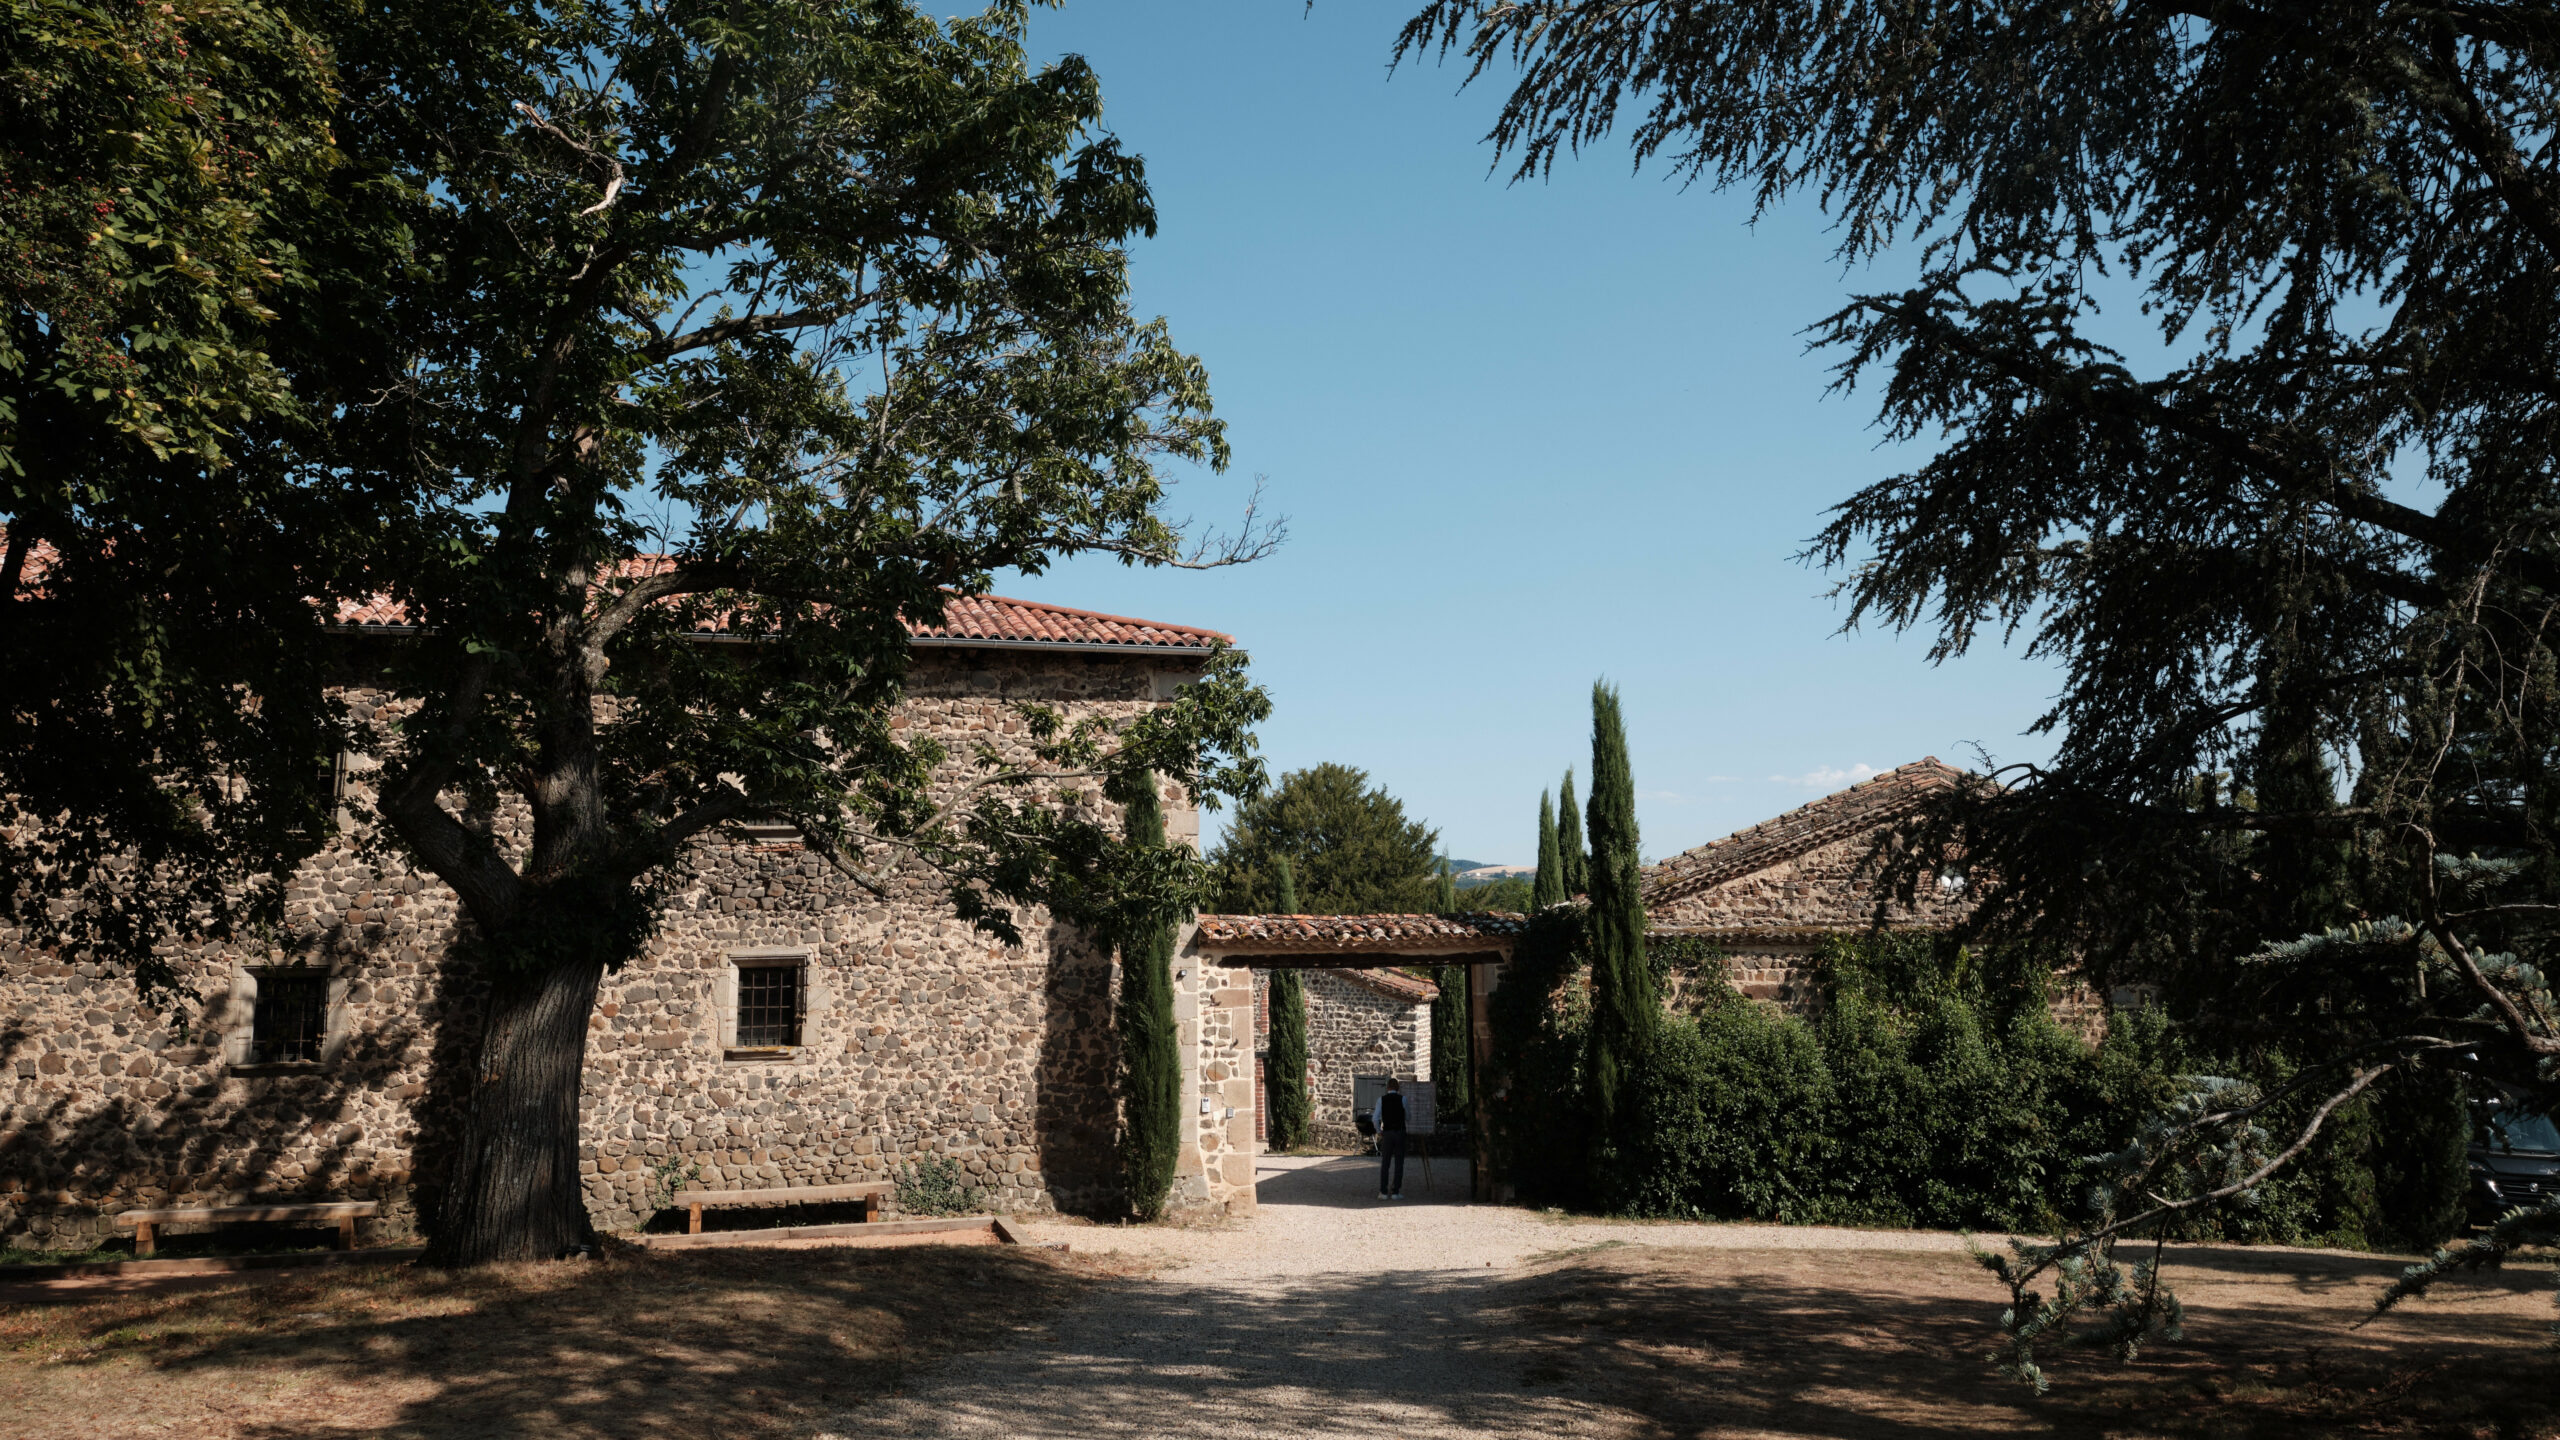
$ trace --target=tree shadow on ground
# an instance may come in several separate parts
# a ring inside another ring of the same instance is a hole
[[[993,1347],[1089,1288],[1095,1276],[1040,1252],[979,1246],[884,1250],[822,1249],[620,1254],[609,1260],[448,1273],[414,1269],[319,1274],[224,1292],[140,1297],[0,1322],[0,1392],[16,1395],[28,1432],[104,1437],[169,1431],[248,1440],[366,1435],[402,1437],[598,1437],[807,1436],[816,1421],[866,1399],[895,1392],[913,1366],[958,1349]]]
[[[1888,1251],[1624,1248],[1573,1253],[1524,1270],[1449,1269],[1317,1274],[1292,1284],[1124,1279],[1093,1261],[1009,1248],[625,1253],[587,1264],[316,1275],[249,1290],[101,1304],[73,1313],[0,1319],[0,1385],[31,1432],[111,1436],[171,1432],[247,1440],[376,1435],[414,1439],[865,1435],[1576,1435],[1843,1437],[1847,1440],[1945,1440],[1974,1435],[2297,1437],[2337,1434],[2545,1434],[2553,1416],[2541,1347],[2549,1299],[2505,1285],[2455,1286],[2445,1300],[2354,1332],[2372,1289],[2304,1295],[2288,1254],[2186,1273],[2190,1341],[2154,1347],[2131,1365],[2057,1346],[2050,1397],[1997,1378],[1987,1362],[2000,1293],[1960,1255]]]
[[[914,1398],[846,1415],[836,1429],[868,1436],[1427,1435],[1785,1436],[1842,1440],[1947,1440],[1985,1434],[2303,1437],[2334,1434],[2540,1434],[2555,1412],[2540,1382],[2546,1299],[2498,1291],[2498,1306],[2451,1305],[2362,1332],[2344,1328],[2371,1302],[2368,1288],[2344,1303],[2305,1305],[2276,1272],[2242,1285],[2203,1283],[2191,1297],[2191,1344],[2157,1346],[2131,1365],[2061,1346],[2056,1392],[2041,1398],[1989,1365],[2001,1295],[1963,1256],[1944,1253],[1666,1249],[1634,1245],[1568,1256],[1525,1273],[1462,1270],[1330,1275],[1263,1291],[1171,1280],[1107,1291],[1042,1343],[952,1362]]]
[[[2165,1273],[2187,1303],[2186,1339],[2149,1345],[2133,1362],[2062,1342],[2040,1351],[2054,1388],[2044,1396],[1996,1375],[1988,1361],[2005,1295],[1963,1256],[1903,1252],[1627,1251],[1587,1257],[1521,1282],[1504,1320],[1525,1343],[1524,1383],[1574,1387],[1642,1418],[1638,1434],[1687,1437],[1735,1433],[1879,1440],[2003,1433],[2115,1436],[2544,1435],[2560,1413],[2544,1381],[2549,1297],[2494,1277],[2448,1286],[2441,1298],[2358,1330],[2378,1291],[2376,1257],[2199,1251],[2200,1266],[2173,1246]]]
[[[1377,1207],[1375,1183],[1380,1171],[1376,1156],[1345,1156],[1284,1168],[1263,1168],[1258,1171],[1256,1192],[1258,1204],[1360,1209]],[[1413,1155],[1406,1160],[1404,1203],[1408,1207],[1424,1204],[1457,1205],[1469,1203],[1468,1160],[1456,1156],[1434,1157],[1427,1176],[1422,1157]]]

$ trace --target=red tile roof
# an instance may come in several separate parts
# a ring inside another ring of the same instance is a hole
[[[1151,621],[993,595],[953,596],[947,601],[942,625],[909,625],[912,637],[928,645],[965,647],[972,644],[1097,647],[1116,649],[1209,651],[1219,644],[1233,644],[1230,635],[1204,628]],[[338,601],[334,623],[344,627],[390,630],[413,624],[404,605],[388,594],[378,594],[365,599]],[[37,591],[55,555],[49,541],[31,544],[20,584]],[[621,579],[657,573],[671,562],[665,555],[641,555],[620,566]],[[725,632],[727,624],[718,619],[702,627],[700,633]],[[6,527],[0,527],[0,541],[5,541]]]
[[[955,596],[946,603],[945,622],[935,626],[909,624],[910,634],[925,644],[964,647],[971,644],[1096,647],[1137,650],[1185,650],[1207,652],[1220,643],[1233,643],[1229,635],[1201,628],[1115,616],[999,596]],[[336,623],[356,627],[400,627],[409,624],[405,608],[388,596],[376,596],[364,602],[341,601]],[[698,628],[704,634],[724,632],[729,626],[717,621]]]
[[[1413,914],[1340,915],[1201,915],[1194,945],[1210,951],[1277,954],[1314,953],[1349,954],[1454,951],[1476,944],[1483,948],[1501,948],[1526,928],[1524,915],[1494,912],[1466,912],[1447,915]]]
[[[1766,868],[1835,841],[1858,835],[1912,813],[1931,795],[1974,778],[1969,773],[1926,756],[1741,831],[1693,849],[1644,870],[1643,899],[1649,908]]]
[[[917,639],[964,645],[970,641],[1121,646],[1206,650],[1219,643],[1232,643],[1232,638],[1220,632],[989,595],[954,597],[946,602],[944,623],[939,626],[909,626]]]
[[[1327,972],[1384,997],[1413,1005],[1427,1004],[1439,998],[1439,987],[1431,982],[1390,969],[1333,969]]]

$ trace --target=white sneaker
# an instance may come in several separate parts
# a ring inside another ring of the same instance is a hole
[[[1383,1201],[1392,1198],[1383,1190],[1378,1193],[1378,1198]]]

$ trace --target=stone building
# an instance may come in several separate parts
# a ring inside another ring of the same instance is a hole
[[[1308,1041],[1311,1140],[1322,1148],[1353,1148],[1361,1143],[1353,1120],[1355,1076],[1391,1076],[1404,1081],[1433,1080],[1431,1007],[1440,992],[1434,983],[1389,967],[1369,969],[1311,969],[1303,972]],[[1257,1140],[1266,1139],[1267,1103],[1263,1085],[1268,1073],[1270,971],[1253,971],[1256,1051],[1254,1109]]]
[[[641,1224],[681,1184],[743,1188],[880,1179],[925,1156],[948,1157],[993,1211],[1102,1210],[1117,1204],[1110,953],[1036,911],[1010,948],[961,923],[922,883],[886,902],[855,889],[785,828],[755,828],[691,845],[647,950],[605,983],[592,1024],[582,1097],[582,1164],[591,1214],[607,1229]],[[88,1244],[119,1209],[257,1195],[380,1199],[380,1236],[411,1233],[432,1190],[477,1036],[468,968],[452,960],[457,902],[436,879],[342,845],[316,858],[290,887],[290,924],[269,943],[200,949],[180,961],[202,1005],[178,1027],[141,1008],[120,974],[0,935],[0,1240],[48,1247]],[[991,597],[954,601],[944,626],[914,632],[915,667],[897,723],[956,743],[1018,745],[1017,701],[1124,719],[1167,700],[1225,637],[1207,631]],[[1215,963],[1185,963],[1175,986],[1190,1127],[1174,1203],[1212,1211],[1252,1206],[1249,978]],[[359,612],[347,627],[360,675],[365,644],[400,632],[398,615]],[[359,717],[388,720],[399,703],[356,682],[345,693]],[[1177,789],[1165,797],[1169,831],[1197,842],[1197,810]]]
[[[1741,993],[1801,1011],[1814,999],[1812,963],[1826,937],[1883,926],[1896,929],[1940,929],[1962,918],[1967,904],[1965,876],[1952,871],[1939,875],[1912,908],[1881,900],[1869,867],[1878,831],[1911,815],[1933,795],[1962,782],[1966,772],[1927,756],[1650,867],[1643,872],[1643,897],[1651,934],[1702,938],[1727,956],[1727,977]]]

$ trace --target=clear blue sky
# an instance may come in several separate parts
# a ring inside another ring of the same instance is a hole
[[[1489,84],[1459,95],[1451,68],[1385,69],[1406,5],[1387,0],[1076,0],[1033,21],[1040,51],[1085,54],[1102,75],[1110,127],[1147,160],[1163,230],[1136,255],[1137,300],[1206,361],[1236,455],[1229,475],[1186,482],[1175,510],[1223,522],[1259,474],[1293,534],[1275,559],[1206,575],[1080,563],[998,585],[1025,597],[1233,632],[1278,707],[1262,738],[1274,773],[1328,760],[1364,767],[1467,859],[1533,859],[1535,797],[1570,765],[1588,773],[1588,688],[1605,675],[1625,694],[1647,856],[1670,854],[1791,808],[1860,774],[1932,754],[1960,763],[1977,740],[2003,760],[2041,757],[2046,742],[2023,734],[2057,685],[2054,671],[1999,650],[1932,668],[1924,636],[1841,635],[1829,577],[1791,560],[1833,502],[1918,458],[1879,448],[1865,396],[1824,396],[1827,362],[1798,333],[1854,290],[1900,286],[1906,266],[1845,274],[1810,203],[1748,225],[1748,201],[1631,173],[1623,145],[1589,153],[1545,183],[1506,185],[1480,139],[1501,93]]]

